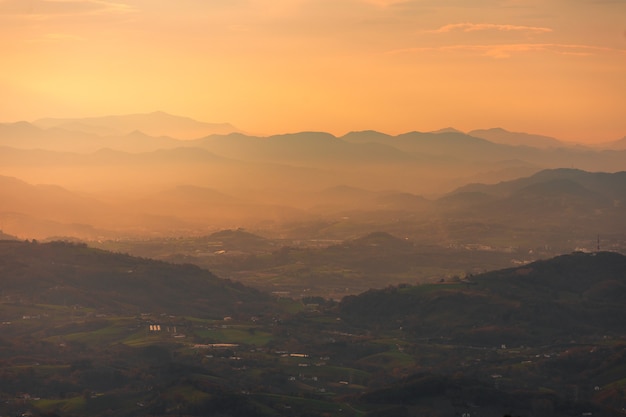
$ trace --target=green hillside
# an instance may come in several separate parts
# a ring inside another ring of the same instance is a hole
[[[622,335],[626,330],[626,324],[622,319],[626,306],[626,257],[617,253],[602,252],[598,253],[575,253],[514,268],[467,277],[459,282],[416,286],[391,287],[381,290],[371,290],[360,295],[345,297],[340,306],[342,318],[359,326],[372,326],[402,327],[423,337],[446,337],[482,345],[495,346],[502,344],[543,344],[559,340],[564,341],[604,335]]]
[[[258,310],[269,300],[267,296],[243,285],[218,278],[210,272],[191,265],[178,265],[90,248],[85,245],[62,242],[43,243],[15,241],[0,241],[0,269],[4,301],[62,305],[79,305],[83,307],[119,313],[158,312],[174,314],[188,314],[204,317],[219,317],[240,312],[245,313]]]

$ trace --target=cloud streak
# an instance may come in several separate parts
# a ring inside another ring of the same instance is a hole
[[[492,31],[515,32],[523,32],[537,34],[552,32],[552,29],[543,27],[537,27],[516,25],[504,24],[498,24],[478,23],[480,24],[465,22],[467,23],[460,23],[444,25],[437,29],[424,31],[428,33],[447,33],[459,31],[464,32]]]
[[[387,53],[391,55],[431,52],[448,52],[452,53],[467,52],[493,58],[510,58],[513,54],[535,52],[544,52],[563,55],[590,56],[600,54],[616,54],[626,56],[626,50],[586,45],[549,43],[517,43],[513,44],[487,44],[451,45],[435,47],[423,47],[407,48],[390,51]]]

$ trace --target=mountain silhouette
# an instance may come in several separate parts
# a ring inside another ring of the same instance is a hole
[[[483,129],[473,130],[467,133],[472,136],[488,140],[495,143],[517,146],[527,146],[541,148],[547,148],[565,146],[566,144],[554,138],[546,136],[526,133],[515,132],[511,132],[501,128],[493,128],[491,129]]]
[[[497,346],[503,343],[516,344],[543,344],[561,340],[581,339],[595,335],[621,335],[626,328],[621,316],[626,298],[626,257],[618,253],[600,252],[596,253],[572,253],[518,267],[490,272],[469,277],[457,284],[439,284],[395,287],[379,290],[371,290],[359,295],[343,298],[340,308],[342,319],[357,325],[402,326],[404,330],[425,337],[447,337],[468,342]]]
[[[67,130],[95,134],[102,136],[124,135],[138,130],[153,136],[169,136],[180,139],[193,139],[212,134],[223,134],[238,131],[235,127],[227,123],[210,123],[200,122],[187,117],[176,116],[160,111],[155,112],[125,115],[120,115],[74,119],[52,118],[37,119],[33,124],[44,129],[55,127]]]
[[[134,314],[149,312],[181,315],[192,314],[198,317],[220,318],[249,310],[268,301],[270,297],[255,290],[217,277],[210,272],[191,265],[177,265],[90,248],[85,245],[62,242],[41,243],[14,241],[0,241],[0,263],[3,273],[3,296],[16,300],[23,299],[39,303],[63,305],[78,305],[107,312]]]

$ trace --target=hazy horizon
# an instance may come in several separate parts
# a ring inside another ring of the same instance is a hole
[[[621,110],[626,107],[626,26],[621,18],[626,12],[625,2],[504,0],[471,3],[386,0],[311,0],[180,3],[173,4],[163,0],[113,0],[101,1],[1,0],[0,5],[0,41],[5,59],[0,82],[2,120],[34,120],[44,117],[65,118],[144,113],[157,109],[210,122],[231,123],[242,131],[265,136],[280,133],[321,130],[339,136],[351,131],[374,130],[394,135],[415,130],[432,131],[450,126],[465,131],[499,126],[514,132],[538,133],[570,142],[597,143],[620,139],[626,135],[626,123]]]
[[[489,213],[493,200],[481,191],[477,198],[445,198],[448,194],[473,183],[492,184],[529,180],[536,174],[564,168],[576,168],[572,174],[567,170],[529,193],[538,195],[528,202],[523,199],[518,203],[544,216],[555,215],[552,205],[574,210],[577,216],[587,216],[578,209],[593,210],[599,229],[612,231],[611,221],[620,221],[619,208],[624,197],[614,192],[601,196],[605,185],[578,181],[578,173],[621,173],[609,180],[619,184],[626,169],[626,150],[620,141],[613,150],[574,146],[544,136],[493,129],[469,135],[458,131],[414,132],[394,136],[372,131],[354,132],[339,138],[325,132],[304,132],[263,137],[237,134],[208,134],[214,129],[237,129],[233,126],[208,124],[159,112],[155,113],[86,119],[40,120],[30,124],[0,124],[0,228],[23,237],[73,236],[88,239],[184,235],[197,236],[221,229],[245,227],[309,240],[316,236],[328,238],[347,238],[377,230],[398,231],[408,227],[413,235],[432,228],[448,243],[447,230],[455,225],[440,226],[458,216],[493,222],[479,213]],[[515,226],[524,213],[517,212],[518,219],[501,219],[508,229]],[[515,188],[497,198],[522,198]],[[177,131],[196,139],[174,140]],[[512,210],[501,209],[492,214],[498,217]],[[155,136],[140,134],[137,130],[151,130]],[[325,229],[334,223],[337,231]]]
[[[5,201],[0,204],[0,223],[41,236],[68,230],[74,235],[95,237],[101,233],[184,234],[212,228],[254,225],[284,231],[288,223],[336,222],[346,229],[386,228],[410,218],[411,225],[437,222],[444,207],[432,202],[473,182],[489,185],[528,178],[545,170],[566,168],[611,174],[626,170],[626,83],[626,27],[620,16],[626,15],[626,3],[592,1],[481,0],[476,2],[409,0],[259,0],[204,2],[153,0],[0,0],[0,42],[5,60],[0,80],[0,130],[0,173]],[[599,212],[614,210],[609,196],[598,197],[586,184],[572,184],[561,178],[562,191]]]
[[[535,146],[530,136],[545,140],[555,139],[551,146],[566,146],[571,145],[594,146],[608,145],[626,138],[626,135],[605,141],[591,143],[582,141],[571,140],[550,136],[537,131],[513,131],[504,126],[479,126],[464,130],[458,129],[454,126],[446,126],[431,130],[420,129],[418,125],[412,129],[396,133],[391,133],[374,129],[354,129],[339,133],[320,130],[306,130],[278,131],[262,134],[241,129],[227,121],[216,121],[198,120],[185,115],[173,114],[160,110],[156,110],[140,113],[95,115],[81,117],[41,117],[30,120],[22,120],[0,121],[0,125],[13,125],[21,123],[27,123],[43,130],[58,129],[88,133],[100,136],[129,135],[136,133],[141,133],[149,136],[158,137],[164,136],[183,141],[191,141],[213,135],[224,135],[235,133],[253,137],[267,137],[305,133],[327,133],[337,138],[341,138],[353,133],[374,132],[389,136],[399,136],[412,133],[443,133],[456,132],[489,140],[498,143],[498,135],[519,135],[518,145]],[[172,126],[145,124],[146,128],[138,127],[130,127],[125,130],[105,127],[106,121],[98,126],[98,121],[112,119],[127,119],[128,126],[134,126],[130,120],[135,117],[144,118],[146,122],[153,116],[171,118]],[[196,124],[195,129],[176,127],[176,120],[185,120],[192,124]],[[530,141],[525,144],[525,139]]]

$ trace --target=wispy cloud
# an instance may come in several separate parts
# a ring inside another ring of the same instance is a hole
[[[465,22],[467,23],[460,23],[444,25],[437,29],[424,31],[428,33],[446,33],[458,31],[465,32],[490,31],[519,32],[523,32],[536,34],[553,32],[551,28],[539,27],[515,25],[506,24],[472,23]]]
[[[516,43],[514,44],[509,44],[451,45],[435,47],[425,47],[407,48],[390,51],[387,53],[391,55],[430,52],[450,52],[454,53],[465,52],[477,54],[483,56],[502,59],[511,57],[513,54],[535,52],[544,52],[556,54],[566,55],[589,56],[601,54],[617,54],[626,56],[626,50],[586,45],[546,43]]]

